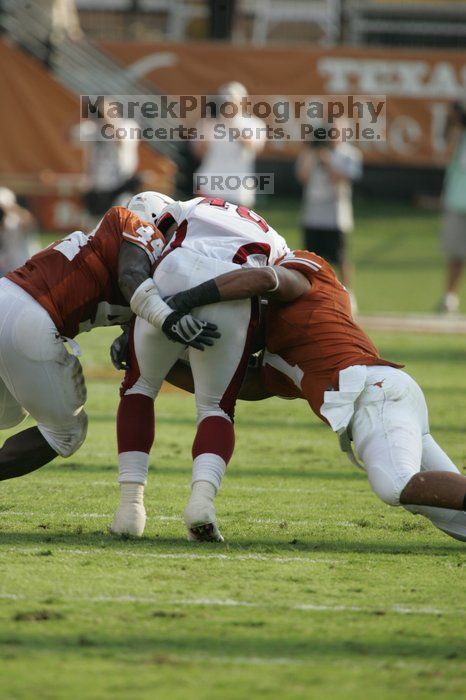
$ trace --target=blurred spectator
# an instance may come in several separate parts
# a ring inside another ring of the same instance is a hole
[[[304,142],[296,163],[296,177],[303,187],[303,206],[301,218],[306,249],[317,253],[337,268],[342,282],[349,292],[352,300],[353,311],[356,311],[356,301],[351,289],[351,266],[348,258],[347,239],[354,226],[352,199],[352,182],[362,177],[363,160],[361,150],[351,144],[335,140],[313,141]]]
[[[230,39],[232,31],[235,13],[236,0],[208,0],[209,12],[209,38],[214,39]]]
[[[19,10],[27,9],[30,16],[35,21],[34,25],[36,37],[41,40],[45,47],[44,62],[48,67],[53,63],[54,53],[65,40],[78,41],[83,37],[75,0],[21,0],[17,4]]]
[[[22,265],[40,248],[34,230],[34,220],[30,212],[18,205],[14,193],[8,188],[0,187],[0,277]]]
[[[236,175],[242,178],[255,173],[255,164],[256,156],[265,148],[265,123],[254,115],[244,114],[240,108],[237,116],[226,119],[204,119],[198,126],[199,132],[204,134],[205,140],[192,141],[194,154],[202,161],[195,175],[204,175],[209,179],[208,184],[200,187],[197,194],[220,197],[236,204],[251,207],[255,204],[255,192],[242,186],[232,189],[225,188],[221,190],[209,180],[215,175]],[[218,100],[225,102],[232,102],[239,107],[242,100],[248,96],[247,90],[241,83],[234,81],[220,87],[218,91]],[[222,139],[213,139],[215,125],[224,125],[226,129],[253,130],[254,138],[239,138],[234,140]]]
[[[125,130],[127,137],[113,140],[90,140],[98,137],[101,126],[97,118],[84,121],[72,128],[71,136],[72,140],[82,147],[85,155],[84,159],[86,190],[84,200],[89,214],[94,218],[102,216],[124,193],[128,200],[139,190],[140,179],[137,173],[139,161],[139,141],[135,138],[131,138],[131,130],[138,127],[137,121],[118,119],[118,128]],[[105,119],[105,124],[112,124],[111,119]]]
[[[447,169],[444,183],[443,198],[443,221],[441,233],[441,249],[447,260],[447,272],[445,293],[439,305],[439,312],[444,313],[456,312],[459,307],[459,298],[458,293],[466,256],[466,103],[455,102],[451,106],[446,129],[446,138],[454,150],[452,159]]]

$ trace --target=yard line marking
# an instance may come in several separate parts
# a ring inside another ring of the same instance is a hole
[[[23,517],[41,517],[39,518],[49,517],[54,514],[46,512],[16,511],[0,511],[0,517],[12,516]],[[68,517],[79,518],[109,518],[113,517],[109,514],[93,513],[86,513],[66,512],[66,514],[54,516],[57,517],[64,518]]]
[[[425,615],[429,616],[448,615],[462,616],[466,614],[466,609],[456,609],[452,610],[429,607],[413,608],[397,604],[389,606],[368,607],[348,605],[298,603],[290,605],[282,604],[277,605],[232,599],[205,598],[183,599],[165,599],[153,596],[134,596],[130,595],[118,596],[99,595],[90,597],[82,596],[70,596],[62,597],[58,596],[57,603],[64,602],[78,602],[92,604],[108,603],[115,604],[150,604],[167,606],[194,607],[210,606],[215,607],[239,607],[278,611],[319,612],[345,613],[354,612],[367,614],[388,613],[403,615]],[[7,593],[0,593],[0,599],[36,603],[40,603],[41,599]]]
[[[322,524],[322,521],[299,520],[286,519],[248,518],[241,518],[248,523],[261,524],[281,525],[285,527],[288,525],[298,526],[315,525]],[[67,512],[63,515],[58,515],[54,517],[64,518],[68,517],[75,518],[104,518],[108,519],[112,518],[112,514],[102,513],[89,513]],[[0,511],[0,517],[14,516],[17,517],[50,517],[50,513],[44,513],[29,511]],[[149,515],[147,519],[162,521],[177,521],[182,522],[182,515]],[[221,520],[230,520],[238,516],[233,515],[224,515]],[[341,522],[336,524],[345,527],[355,526],[353,524]]]
[[[323,559],[298,556],[271,556],[260,554],[247,554],[231,555],[220,553],[216,554],[182,553],[169,553],[121,551],[117,551],[112,548],[103,547],[96,550],[58,548],[54,550],[60,553],[81,556],[101,556],[106,553],[121,557],[146,558],[176,560],[215,560],[231,562],[234,561],[255,561],[277,563],[288,563],[297,562],[307,564],[329,564],[333,565],[343,563],[338,560],[322,558]],[[43,551],[43,548],[32,548],[10,547],[5,551],[27,554],[35,554]]]
[[[228,485],[229,490],[247,491],[261,493],[293,493],[307,495],[316,493],[315,488],[311,489],[304,489],[292,487],[281,487],[271,486],[266,487],[235,484],[230,482]],[[86,482],[86,486],[94,486],[109,487],[116,490],[118,485],[113,481],[96,480]],[[191,486],[182,484],[178,482],[170,482],[160,481],[159,484],[163,483],[164,487],[168,488],[175,487],[189,492]],[[63,481],[55,479],[46,479],[42,478],[39,483],[45,486],[63,486]],[[323,486],[320,490],[327,490]],[[187,470],[187,476],[189,475]]]

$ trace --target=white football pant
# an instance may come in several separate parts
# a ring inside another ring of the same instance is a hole
[[[427,407],[423,393],[415,381],[406,373],[398,369],[383,366],[367,367],[366,386],[355,402],[351,430],[355,448],[364,466],[373,490],[385,503],[395,506],[400,505],[400,495],[412,476],[420,471],[447,471],[459,473],[458,469],[430,434]],[[423,506],[404,506],[411,512],[421,514],[429,518],[436,527],[455,537],[466,539],[466,512]]]
[[[213,304],[195,309],[193,314],[218,326],[221,336],[212,347],[207,347],[204,351],[188,348],[188,354],[194,381],[198,425],[207,418],[220,418],[231,422],[236,398],[242,383],[248,360],[254,304],[249,300]],[[173,365],[187,351],[184,345],[170,341],[163,333],[141,318],[136,318],[134,330],[134,346],[138,367],[130,382],[124,386],[123,396],[139,394],[155,399],[165,377]],[[154,279],[162,298],[195,286],[223,273],[239,269],[236,264],[199,255],[187,249],[178,248],[166,256],[159,264],[154,275]],[[195,456],[193,467],[193,481],[206,480],[219,488],[226,466],[226,461],[213,450],[212,453],[203,452],[202,458]],[[119,458],[120,481],[135,481],[142,482],[141,471],[134,462],[134,453],[120,453]]]
[[[20,287],[4,278],[0,280],[0,430],[18,425],[29,413],[37,422],[38,428],[51,447],[59,454],[66,457],[74,453],[83,443],[87,429],[87,418],[83,408],[86,398],[86,390],[81,366],[77,358],[68,353],[54,323],[45,309]]]

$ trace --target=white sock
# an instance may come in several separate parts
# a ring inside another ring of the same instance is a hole
[[[112,523],[110,527],[110,531],[116,534],[125,534],[140,537],[143,535],[146,522],[146,512],[144,506],[144,485],[139,483],[124,482],[120,484],[120,502],[115,513]]]
[[[192,503],[195,501],[207,501],[213,504],[217,491],[217,490],[213,484],[209,482],[205,481],[196,481],[192,486],[190,502]]]
[[[137,505],[144,506],[144,485],[139,483],[124,482],[120,484],[120,504],[125,506],[130,505]]]
[[[118,455],[118,466],[119,476],[118,480],[121,485],[126,482],[130,482],[145,485],[147,482],[148,469],[149,463],[149,454],[144,452],[134,451],[130,451],[126,452],[123,452]]]
[[[215,487],[215,492],[219,490],[227,466],[225,462],[219,455],[212,453],[203,453],[194,459],[192,470],[192,482],[193,487],[196,482],[208,482]]]

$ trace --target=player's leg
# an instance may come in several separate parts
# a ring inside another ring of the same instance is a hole
[[[446,460],[442,460],[442,472],[421,472],[421,464],[426,458],[426,447],[432,448],[432,442],[424,437],[427,412],[423,395],[416,383],[405,373],[373,367],[371,374],[374,383],[367,387],[358,400],[352,426],[355,447],[365,467],[372,487],[376,494],[389,505],[401,505],[411,512],[423,514],[431,519],[436,526],[446,530],[434,521],[435,515],[445,522],[444,510],[436,507],[438,480],[458,476],[457,471],[448,469]],[[416,489],[420,476],[427,476],[429,489]],[[441,450],[427,453],[433,458],[447,457]],[[435,475],[435,483],[430,481],[430,474]],[[456,511],[452,509],[452,519],[456,518]],[[433,507],[435,512],[427,509]]]
[[[399,505],[401,493],[414,475],[420,471],[422,455],[422,439],[424,416],[424,407],[417,394],[418,387],[407,374],[389,367],[368,367],[365,388],[356,401],[351,427],[355,448],[364,465],[371,485],[375,493],[388,505]]]
[[[14,399],[18,418],[26,411],[39,422],[37,428],[30,428],[8,439],[0,451],[0,479],[24,475],[48,463],[58,455],[68,456],[78,449],[86,435],[87,419],[82,408],[85,401],[85,385],[79,361],[67,352],[51,319],[42,307],[18,288],[18,293],[14,290],[8,295],[3,294],[0,303],[3,307],[8,296],[0,334],[0,373],[8,393]]]
[[[213,305],[196,310],[200,317],[218,325],[223,337],[206,353],[190,350],[190,359],[194,380],[198,420],[197,431],[192,450],[193,459],[191,496],[185,511],[185,520],[190,540],[222,540],[216,521],[214,500],[233,452],[235,439],[233,421],[235,403],[246,372],[252,338],[257,318],[257,303],[247,300]]]
[[[404,505],[405,508],[414,514],[420,514],[429,519],[433,525],[441,530],[445,533],[459,540],[466,541],[466,513],[464,508],[457,510],[431,506],[413,505]],[[426,475],[426,472],[436,472],[442,474],[449,472],[455,475],[460,475],[459,470],[450,458],[433,438],[429,431],[427,412],[426,408],[425,417],[424,433],[422,438],[423,444],[421,467],[421,475]]]
[[[417,414],[421,418],[422,444],[421,471],[413,476],[400,495],[400,502],[404,504],[430,506],[450,509],[460,511],[466,509],[466,477],[462,475],[449,458],[434,440],[430,434],[428,422],[428,411],[423,392],[413,380],[411,389],[412,401]]]
[[[112,533],[142,536],[145,527],[146,517],[144,505],[144,489],[147,479],[150,452],[154,439],[154,410],[153,403],[169,370],[184,351],[184,346],[169,341],[162,332],[138,317],[133,327],[130,345],[129,368],[122,386],[120,402],[117,415],[117,430],[120,495],[120,502],[110,528]],[[154,276],[155,281],[162,296],[170,295],[191,286],[192,265],[188,254],[177,250],[168,255],[159,265]]]
[[[120,489],[120,501],[110,528],[112,533],[139,536],[143,534],[146,522],[146,514],[144,504],[144,490],[147,480],[150,452],[155,438],[154,402],[166,375],[178,358],[184,351],[184,347],[168,340],[163,333],[142,319],[137,318],[131,329],[128,360],[129,366],[120,392],[121,396],[117,414],[118,465]]]
[[[49,444],[37,427],[31,427],[16,434],[7,439],[0,450],[0,481],[18,477],[32,472],[47,464],[59,455]]]
[[[466,225],[466,218],[463,213],[448,211],[443,215],[443,220],[441,234],[441,249],[447,260],[447,264],[445,290],[444,295],[440,301],[438,308],[439,312],[444,313],[457,312],[459,307],[459,291],[460,283],[463,273],[466,256],[466,237],[465,233]]]
[[[27,413],[10,392],[0,376],[0,430],[3,430],[17,426],[27,417]]]
[[[33,427],[12,436],[5,441],[0,451],[0,480],[12,478],[23,475],[40,467],[47,463],[57,455],[44,439],[37,427]],[[11,394],[4,383],[0,378],[0,429],[6,429],[16,426],[25,419],[27,413]]]

